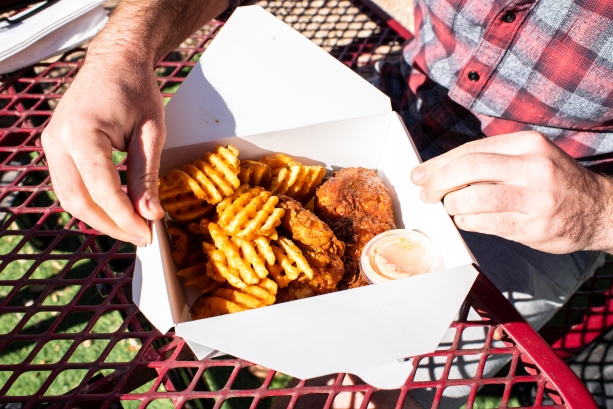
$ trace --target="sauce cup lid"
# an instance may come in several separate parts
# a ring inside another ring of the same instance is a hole
[[[379,283],[426,273],[444,268],[441,255],[435,244],[423,233],[418,230],[397,229],[381,233],[370,240],[364,248],[360,260],[362,276],[371,284]]]

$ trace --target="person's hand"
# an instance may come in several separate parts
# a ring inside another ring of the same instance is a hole
[[[418,166],[411,173],[412,182],[421,186],[421,199],[427,203],[435,203],[443,199],[446,210],[453,218],[459,229],[495,235],[524,244],[541,251],[552,253],[568,253],[579,250],[602,250],[611,252],[613,248],[613,183],[610,179],[587,170],[538,132],[520,132],[512,134],[491,137],[468,143]]]
[[[119,55],[88,59],[60,102],[49,124],[42,135],[42,142],[49,167],[54,189],[64,209],[99,231],[121,240],[143,246],[151,242],[151,232],[145,219],[152,220],[162,218],[164,213],[158,199],[157,182],[160,154],[165,140],[164,105],[150,62],[122,59]],[[112,159],[112,148],[128,152],[127,175],[128,195],[120,188],[120,178]]]

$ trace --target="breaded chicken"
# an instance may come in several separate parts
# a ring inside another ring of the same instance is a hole
[[[345,253],[345,276],[338,286],[339,290],[358,287],[367,284],[360,274],[360,257],[363,249],[370,239],[383,232],[396,228],[393,215],[392,202],[389,192],[377,175],[375,171],[362,168],[347,168],[341,170],[319,187],[316,194],[315,214],[333,230],[336,236],[347,245]]]
[[[344,274],[344,267],[343,258],[345,245],[342,241],[338,240],[331,229],[311,212],[303,208],[299,202],[284,195],[278,195],[279,201],[277,207],[285,210],[281,225],[293,242],[298,246],[314,272],[314,276],[310,280],[302,274],[285,288],[279,290],[277,297],[277,303],[335,291]],[[284,232],[280,230],[282,236]]]

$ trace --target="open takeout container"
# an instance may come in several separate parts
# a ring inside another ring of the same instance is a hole
[[[167,140],[162,154],[160,175],[200,157],[220,144],[232,144],[240,150],[239,159],[252,159],[276,152],[283,152],[306,164],[321,164],[330,173],[345,167],[374,168],[392,196],[397,227],[421,230],[437,245],[446,269],[387,283],[368,286],[228,315],[192,321],[187,309],[197,295],[184,290],[176,277],[163,220],[153,224],[153,244],[138,250],[133,286],[134,301],[151,323],[163,333],[174,326],[176,334],[184,338],[200,359],[222,351],[302,379],[339,372],[350,372],[378,388],[397,388],[404,384],[412,369],[409,357],[433,351],[445,333],[479,273],[472,265],[474,261],[457,230],[441,204],[426,205],[419,198],[419,188],[410,182],[409,173],[421,161],[399,116],[391,111],[389,99],[374,87],[300,34],[256,5],[237,9],[166,107]]]

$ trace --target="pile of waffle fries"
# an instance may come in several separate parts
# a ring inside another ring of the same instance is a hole
[[[230,144],[226,147],[219,146],[212,152],[205,153],[203,158],[176,169],[158,180],[159,196],[163,207],[171,219],[167,223],[167,231],[173,243],[172,257],[179,269],[177,274],[185,287],[194,287],[202,294],[189,308],[194,320],[262,307],[275,303],[278,287],[285,288],[302,274],[309,279],[313,278],[313,270],[298,247],[288,238],[280,237],[277,230],[286,211],[277,207],[279,200],[275,193],[286,195],[308,207],[325,175],[325,169],[320,166],[306,166],[283,154],[267,156],[258,161],[238,159],[239,150]]]

